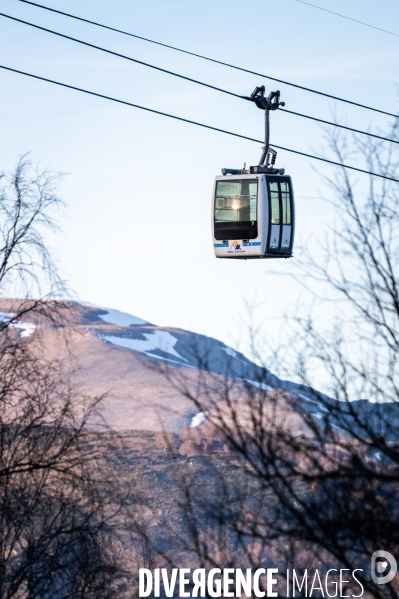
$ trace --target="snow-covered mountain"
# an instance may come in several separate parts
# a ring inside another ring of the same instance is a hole
[[[325,408],[310,389],[287,380],[283,380],[255,364],[241,353],[213,338],[184,330],[172,328],[162,328],[151,324],[137,317],[111,309],[90,306],[90,310],[84,310],[83,321],[92,324],[92,331],[102,341],[112,347],[125,349],[125,353],[133,352],[156,361],[160,361],[176,367],[202,370],[240,380],[266,390],[283,389],[295,397],[303,411],[313,415],[317,419],[322,419]],[[192,426],[201,425],[204,420],[203,414],[194,414],[191,421]],[[98,326],[99,319],[109,325],[119,326],[116,330]],[[323,400],[333,405],[334,401],[323,395]]]
[[[326,409],[309,388],[281,379],[250,361],[247,357],[218,340],[181,329],[156,326],[138,317],[112,309],[73,302],[67,303],[61,311],[61,324],[55,324],[28,313],[21,320],[13,321],[13,307],[9,300],[0,300],[0,323],[7,324],[17,330],[21,336],[33,341],[37,335],[45,341],[44,346],[50,356],[59,356],[63,344],[59,344],[58,333],[67,331],[78,369],[73,375],[83,392],[106,395],[104,402],[104,418],[111,426],[119,430],[141,430],[158,431],[164,428],[172,432],[180,432],[184,426],[202,426],[205,416],[197,411],[195,406],[172,386],[156,366],[164,364],[184,375],[187,381],[195,382],[201,369],[219,376],[242,380],[252,385],[268,389],[284,389],[294,396],[302,410],[310,414],[321,422]],[[375,405],[366,400],[360,400],[352,403],[358,413],[362,413],[369,421],[376,417],[377,410]],[[399,411],[396,404],[385,404],[383,410],[389,419],[399,419]],[[325,402],[333,407],[337,402],[323,395]],[[334,424],[341,425],[338,419]]]
[[[271,375],[266,381],[265,372],[240,353],[218,340],[181,329],[156,326],[138,317],[112,309],[74,302],[67,302],[63,308],[57,325],[28,312],[18,321],[11,320],[16,309],[11,300],[0,300],[0,321],[16,328],[21,336],[29,336],[29,341],[39,337],[43,339],[45,351],[51,356],[59,356],[63,346],[57,335],[67,333],[78,369],[74,377],[84,393],[107,394],[104,403],[104,417],[111,426],[120,430],[159,430],[163,427],[177,433],[186,425],[200,425],[204,419],[189,400],[184,397],[170,385],[157,366],[167,365],[183,374],[188,380],[195,381],[199,370],[206,370],[215,374],[249,381],[268,388],[280,386],[280,381]]]

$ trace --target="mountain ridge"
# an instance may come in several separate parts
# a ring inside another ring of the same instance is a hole
[[[28,340],[34,340],[36,335],[41,335],[47,355],[56,355],[59,350],[57,339],[57,330],[68,331],[76,363],[80,366],[74,376],[83,393],[104,395],[103,410],[105,421],[115,430],[138,430],[180,432],[186,427],[203,426],[207,415],[198,412],[192,402],[174,389],[156,364],[165,364],[194,384],[199,371],[206,371],[217,377],[234,379],[266,390],[281,389],[297,399],[301,410],[322,422],[327,405],[333,413],[337,405],[337,401],[294,382],[283,380],[252,362],[241,353],[214,338],[173,327],[160,327],[135,316],[116,310],[79,302],[63,302],[60,309],[60,319],[53,323],[28,312],[19,320],[11,321],[11,315],[16,312],[16,300],[1,299],[0,304],[0,320],[16,328],[20,335]],[[356,414],[361,414],[372,420],[381,409],[390,420],[399,418],[397,405],[376,406],[366,399],[358,399],[350,403],[355,410],[352,415],[349,409],[339,410],[345,414],[345,420],[356,420]],[[331,423],[341,427],[342,423],[337,416]]]

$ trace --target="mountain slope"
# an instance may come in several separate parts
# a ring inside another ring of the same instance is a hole
[[[83,393],[100,395],[105,394],[103,413],[106,422],[115,430],[139,430],[156,431],[165,430],[178,433],[186,426],[201,426],[206,417],[198,412],[194,405],[171,385],[158,367],[165,364],[194,385],[200,371],[210,372],[214,377],[228,377],[268,389],[284,389],[296,398],[302,410],[310,414],[321,422],[326,408],[322,406],[310,389],[288,381],[283,381],[253,363],[243,355],[215,339],[180,329],[156,326],[134,316],[114,310],[75,302],[66,302],[60,310],[57,325],[32,313],[12,325],[20,335],[30,341],[41,339],[47,356],[62,358],[63,344],[58,343],[60,333],[67,336],[77,368],[73,376]],[[366,414],[367,420],[371,421],[382,411],[365,399],[351,403],[357,413]],[[13,300],[0,300],[0,322],[8,322],[13,312]],[[382,409],[388,420],[399,419],[398,406],[385,404]],[[334,407],[335,401],[323,395],[323,401]],[[349,413],[345,418],[354,420]],[[336,426],[341,424],[337,419]]]

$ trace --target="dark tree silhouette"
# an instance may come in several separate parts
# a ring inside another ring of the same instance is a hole
[[[48,357],[37,325],[44,320],[57,325],[61,310],[66,304],[56,298],[67,291],[58,273],[45,239],[46,231],[54,228],[54,210],[61,204],[57,194],[57,174],[36,171],[24,156],[19,162],[13,175],[1,175],[0,206],[0,291],[3,298],[11,293],[20,294],[21,299],[2,300],[0,318],[0,595],[1,599],[104,598],[121,596],[126,584],[123,569],[123,550],[116,527],[125,498],[119,493],[117,465],[109,446],[116,442],[111,433],[99,435],[89,427],[94,418],[100,423],[101,397],[85,397],[71,383],[73,362],[69,350],[68,340],[59,328],[58,341],[65,349],[60,359]]]
[[[329,181],[337,222],[329,228],[324,244],[303,246],[295,276],[312,294],[312,312],[303,303],[286,322],[291,333],[285,346],[270,352],[267,361],[257,345],[253,346],[257,367],[238,378],[213,374],[204,355],[196,385],[178,369],[162,367],[170,382],[207,416],[207,422],[191,434],[195,467],[187,468],[181,476],[182,512],[185,522],[184,544],[197,563],[209,567],[271,567],[307,569],[310,582],[317,567],[323,577],[330,568],[355,570],[367,597],[396,598],[399,590],[398,575],[389,584],[376,584],[370,577],[371,554],[382,549],[399,558],[399,186],[395,183],[370,177],[367,187],[342,168]],[[393,145],[363,143],[356,139],[350,148],[344,139],[330,136],[330,146],[341,163],[352,153],[370,169],[393,177],[399,170]],[[219,439],[227,453],[213,454],[203,449],[208,438]],[[343,584],[343,595],[360,595],[359,584]],[[279,365],[279,381],[270,373]],[[396,124],[389,135],[398,140]],[[317,589],[311,596],[324,596]],[[199,474],[206,467],[207,478]],[[308,596],[297,589],[296,596]],[[283,585],[280,596],[287,596]]]

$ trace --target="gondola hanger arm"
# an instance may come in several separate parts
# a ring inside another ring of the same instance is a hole
[[[270,131],[269,118],[269,112],[276,110],[281,106],[285,106],[285,102],[280,102],[280,90],[270,92],[269,96],[265,97],[265,86],[259,86],[261,87],[256,87],[250,96],[245,98],[250,101],[254,102],[257,107],[264,110],[265,120],[265,142],[262,150],[262,154],[257,167],[268,170],[274,167],[277,155],[277,152],[269,146]],[[271,159],[271,164],[269,167],[269,162]]]

